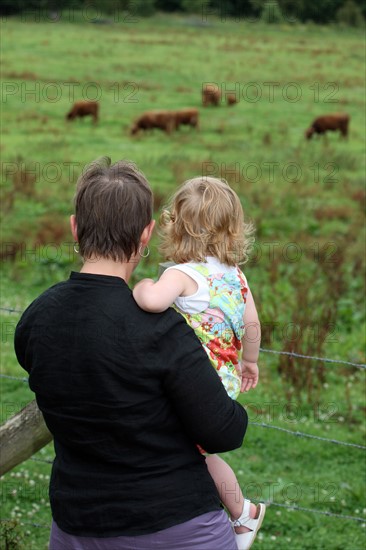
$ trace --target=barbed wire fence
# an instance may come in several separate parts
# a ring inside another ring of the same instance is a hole
[[[287,435],[316,440],[326,444],[340,445],[366,451],[366,446],[358,444],[314,435],[299,431],[290,430],[280,426],[276,426],[261,422],[249,422],[249,425],[259,428],[271,429],[279,431]],[[366,523],[366,518],[337,513],[301,506],[297,504],[290,504],[277,502],[272,499],[264,501],[267,506],[272,506],[282,508],[294,512],[301,512],[311,514],[318,514],[343,520]],[[343,365],[353,367],[362,370],[366,370],[366,364],[325,357],[312,356],[289,352],[260,348],[260,352],[273,354],[291,356],[303,359],[308,359],[321,362]],[[28,526],[35,528],[50,529],[49,525],[42,524],[28,521],[19,521],[20,525]],[[9,375],[0,373],[0,378],[7,379],[24,383],[28,383],[28,378]],[[36,457],[31,457],[29,460],[49,465],[53,465],[53,460]],[[0,311],[4,311],[10,313],[23,313],[22,311],[14,308],[0,307]],[[14,518],[3,518],[0,521],[5,522],[12,521]]]

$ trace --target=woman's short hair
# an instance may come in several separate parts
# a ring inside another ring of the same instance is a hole
[[[96,258],[104,258],[116,261],[127,261],[139,251],[141,234],[152,218],[153,208],[153,196],[148,181],[133,163],[128,161],[118,161],[112,165],[109,157],[103,157],[88,165],[78,180],[75,198],[75,213],[80,254],[85,259]]]
[[[204,262],[207,256],[215,256],[222,264],[233,265],[246,262],[250,248],[254,241],[253,235],[254,229],[252,223],[244,223],[244,216],[239,197],[230,187],[226,181],[211,177],[197,177],[186,181],[182,184],[172,198],[168,207],[162,214],[160,218],[160,232],[162,239],[160,250],[165,259],[179,263],[183,263],[191,261]]]

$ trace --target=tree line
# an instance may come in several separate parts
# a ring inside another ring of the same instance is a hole
[[[232,18],[253,21],[262,21],[268,23],[293,22],[311,22],[322,24],[337,22],[352,26],[364,26],[366,16],[366,5],[365,0],[313,0],[0,0],[0,14],[5,15],[14,15],[29,11],[33,12],[37,10],[55,14],[66,9],[95,11],[108,15],[121,9],[134,15],[147,16],[152,15],[156,12],[173,12],[193,14],[200,17],[204,23],[214,16],[224,19]]]

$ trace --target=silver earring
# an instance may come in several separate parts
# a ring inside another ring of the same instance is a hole
[[[79,254],[80,250],[79,252],[79,244],[78,242],[75,242],[73,248],[75,253]],[[78,248],[76,248],[77,246]]]
[[[140,257],[145,258],[149,256],[150,251],[148,246],[146,245],[144,253],[141,252],[143,245],[141,244],[139,248],[138,252],[140,256]]]

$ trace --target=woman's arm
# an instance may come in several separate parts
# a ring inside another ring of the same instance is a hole
[[[194,332],[179,315],[172,311],[168,319],[170,326],[166,326],[162,331],[158,346],[159,358],[163,367],[163,383],[167,394],[185,430],[194,442],[199,444],[209,453],[223,452],[231,450],[241,446],[246,430],[248,420],[246,412],[242,406],[228,396],[215,369],[214,369]]]
[[[197,284],[193,279],[183,272],[176,269],[169,269],[163,273],[159,280],[155,282],[151,279],[144,279],[138,283],[133,290],[133,296],[140,308],[146,311],[159,313],[164,311],[174,303],[175,299],[179,296],[186,296],[194,293],[197,289]]]

